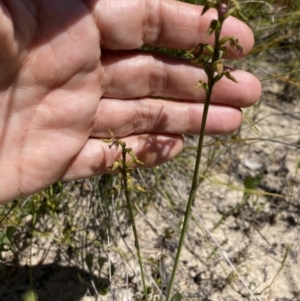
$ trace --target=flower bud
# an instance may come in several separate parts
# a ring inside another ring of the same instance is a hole
[[[223,62],[220,58],[220,60],[217,60],[214,64],[213,69],[214,67],[214,71],[215,71],[219,74],[217,75],[221,75],[223,73],[224,65],[223,67]]]
[[[224,16],[228,10],[228,4],[223,2],[222,1],[219,5],[218,10],[220,16]]]

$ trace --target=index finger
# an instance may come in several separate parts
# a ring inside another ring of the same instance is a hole
[[[213,36],[207,37],[206,33],[210,24],[211,20],[217,18],[217,12],[211,9],[202,15],[203,7],[172,0],[91,0],[94,4],[91,8],[100,33],[100,45],[105,48],[117,50],[122,49],[133,49],[138,48],[145,44],[160,47],[185,50],[189,50],[195,47],[200,43],[213,44]],[[245,23],[233,17],[230,17],[225,20],[222,31],[222,36],[234,36],[238,38],[246,53],[250,51],[254,42],[252,31]],[[229,49],[229,56],[234,57],[241,56],[232,49]]]

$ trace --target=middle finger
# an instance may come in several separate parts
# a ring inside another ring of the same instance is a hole
[[[103,51],[101,60],[105,73],[102,83],[103,96],[111,98],[128,99],[153,96],[152,97],[170,98],[174,99],[201,102],[205,100],[205,93],[203,89],[196,89],[194,88],[199,80],[206,81],[207,77],[203,69],[193,64],[187,60],[173,57],[164,54],[141,51]],[[236,83],[224,77],[217,83],[213,91],[211,102],[213,103],[227,105],[237,107],[247,107],[252,105],[259,99],[261,92],[261,85],[258,79],[250,73],[239,70],[232,70],[231,72],[238,82]]]

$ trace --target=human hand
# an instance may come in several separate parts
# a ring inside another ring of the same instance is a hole
[[[110,147],[99,139],[109,137],[109,129],[131,147],[147,168],[168,161],[181,151],[183,144],[182,134],[198,134],[200,125],[203,106],[199,101],[204,100],[204,91],[192,89],[200,79],[205,79],[205,72],[186,61],[160,54],[135,50],[145,44],[170,48],[188,50],[201,43],[212,42],[212,37],[206,38],[206,31],[215,12],[210,11],[201,17],[202,8],[172,0],[51,0],[2,0],[0,4],[0,89],[1,108],[0,113],[0,204],[21,196],[32,194],[59,180],[66,181],[88,177],[109,172],[109,168],[119,154],[119,150]],[[259,97],[261,89],[259,81],[249,73],[236,70],[231,72],[240,83],[236,84],[224,78],[217,84],[212,98],[213,104],[210,108],[206,130],[208,134],[224,134],[236,130],[241,122],[241,114],[238,108],[252,105]],[[237,36],[247,53],[254,43],[252,33],[246,25],[232,17],[227,19],[223,29],[223,36]],[[232,50],[229,55],[232,59],[238,55]]]

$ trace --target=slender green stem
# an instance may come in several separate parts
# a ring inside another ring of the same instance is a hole
[[[205,130],[208,113],[212,92],[214,84],[214,71],[211,67],[208,79],[208,89],[206,93],[206,97],[204,107],[203,114],[200,131],[198,143],[196,159],[193,176],[192,183],[186,208],[184,219],[177,251],[169,284],[166,296],[166,301],[169,301],[175,277],[177,269],[179,262],[180,256],[184,241],[185,235],[187,228],[192,205],[194,202],[195,195],[198,185],[198,176],[202,154],[203,144],[205,134]],[[222,22],[219,29],[215,31],[215,47],[213,56],[211,64],[212,64],[219,59],[219,49],[218,44],[220,37]]]
[[[123,149],[122,156],[123,162],[122,175],[124,188],[125,196],[129,213],[134,236],[135,246],[137,254],[139,264],[141,272],[141,275],[143,287],[144,292],[145,300],[148,301],[148,297],[147,290],[144,273],[143,265],[141,256],[139,243],[138,239],[137,230],[135,225],[135,221],[134,217],[133,210],[130,198],[130,192],[127,181],[128,174],[127,176],[126,159],[126,155],[125,146]]]

